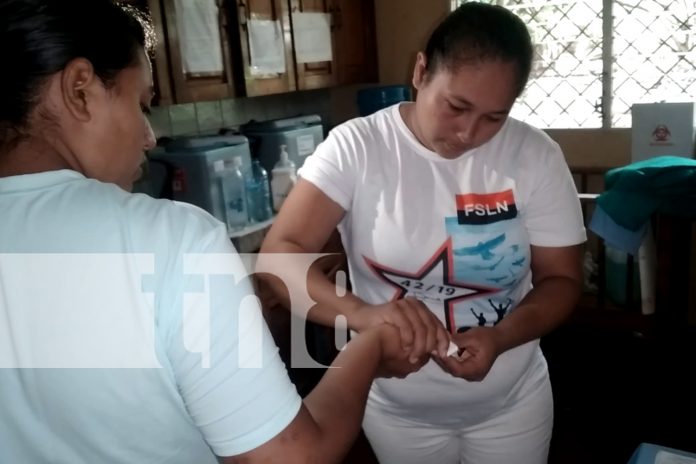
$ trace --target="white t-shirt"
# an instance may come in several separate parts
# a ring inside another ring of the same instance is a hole
[[[577,193],[560,148],[546,134],[510,117],[491,141],[454,159],[445,159],[423,147],[404,123],[397,105],[336,127],[303,166],[299,173],[347,211],[338,227],[347,253],[353,293],[373,305],[406,296],[416,296],[454,332],[480,325],[491,326],[510,313],[531,288],[530,245],[556,247],[580,244],[586,239]],[[525,375],[546,376],[546,365],[536,340],[500,355],[484,382],[472,383],[445,374],[433,361],[407,379],[377,379],[370,400],[404,414],[435,419],[458,408],[470,415],[480,406],[483,414],[501,403]]]
[[[0,179],[0,399],[0,463],[216,463],[215,455],[236,455],[263,444],[284,429],[296,415],[302,402],[288,376],[262,317],[248,280],[237,279],[246,272],[227,236],[225,226],[197,207],[125,192],[115,186],[91,180],[75,172],[66,170]]]

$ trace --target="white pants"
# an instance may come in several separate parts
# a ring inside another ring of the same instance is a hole
[[[542,464],[547,462],[553,422],[553,402],[550,384],[547,377],[545,381],[509,407],[500,411],[482,423],[461,428],[439,426],[400,417],[368,406],[363,424],[364,431],[381,464]]]

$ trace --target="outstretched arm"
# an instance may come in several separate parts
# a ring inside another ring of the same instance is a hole
[[[278,435],[252,451],[236,456],[221,458],[221,462],[228,464],[286,463],[290,464],[311,463],[323,464],[340,462],[355,439],[360,428],[368,392],[374,376],[394,376],[403,377],[420,368],[422,364],[412,365],[405,360],[406,355],[400,347],[398,332],[393,327],[383,325],[364,332],[351,341],[339,355],[316,388],[309,394],[295,419]]]
[[[422,302],[411,298],[375,305],[368,304],[349,291],[339,292],[323,271],[320,265],[310,267],[308,273],[292,255],[304,253],[317,253],[323,247],[345,213],[343,209],[313,184],[301,179],[292,190],[264,241],[259,259],[258,269],[282,269],[284,280],[270,274],[259,274],[273,290],[284,305],[301,317],[307,317],[314,322],[333,327],[338,316],[346,317],[348,328],[359,332],[375,325],[386,323],[399,327],[404,347],[411,351],[414,362],[436,350],[442,355],[446,353],[449,342],[449,335],[439,320]],[[306,315],[304,311],[308,308],[291,307],[288,288],[302,289],[306,287],[309,295],[316,303]]]

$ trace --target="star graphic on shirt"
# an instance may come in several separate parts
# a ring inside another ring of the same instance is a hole
[[[390,268],[365,257],[364,258],[367,264],[380,280],[396,289],[392,301],[407,297],[413,297],[431,305],[442,304],[448,330],[454,334],[457,329],[454,324],[454,304],[463,300],[497,292],[500,289],[461,282],[454,280],[453,257],[451,238],[448,238],[417,272],[411,273]]]

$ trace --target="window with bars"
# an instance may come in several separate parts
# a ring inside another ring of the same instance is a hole
[[[482,0],[510,9],[527,24],[535,44],[535,63],[528,86],[513,109],[512,116],[543,128],[574,128],[629,127],[631,123],[630,109],[633,103],[696,101],[696,0]],[[452,2],[453,8],[466,1],[456,0]]]

